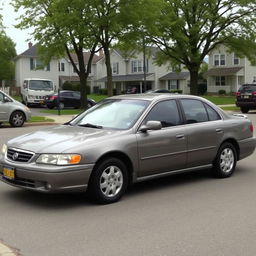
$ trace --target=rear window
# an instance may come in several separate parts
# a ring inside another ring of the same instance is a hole
[[[250,93],[256,91],[256,84],[254,85],[247,84],[243,85],[242,87],[240,87],[238,91],[242,93],[246,92]]]

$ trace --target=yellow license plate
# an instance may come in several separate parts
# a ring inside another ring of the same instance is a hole
[[[3,170],[3,176],[6,178],[11,179],[15,179],[15,173],[14,169],[4,167]]]

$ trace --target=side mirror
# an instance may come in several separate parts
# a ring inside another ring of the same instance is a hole
[[[139,130],[139,131],[143,132],[147,132],[149,130],[160,130],[162,127],[162,125],[160,121],[148,121],[146,124],[141,126]]]
[[[2,102],[12,102],[8,97],[4,96],[4,101]]]

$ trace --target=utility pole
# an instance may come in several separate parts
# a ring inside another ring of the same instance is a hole
[[[144,92],[148,91],[147,90],[147,86],[146,75],[147,70],[146,67],[146,49],[145,36],[143,36],[143,70],[144,78],[143,82]]]

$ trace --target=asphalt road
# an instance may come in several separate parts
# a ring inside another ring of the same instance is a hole
[[[239,162],[236,171],[230,179],[216,179],[211,176],[209,170],[173,176],[166,178],[137,184],[130,189],[120,202],[110,205],[100,206],[92,204],[88,201],[84,194],[73,194],[47,195],[25,191],[0,183],[0,240],[4,240],[7,244],[20,250],[21,255],[26,256],[111,256],[142,256],[241,256],[256,256],[256,185],[256,170],[255,166],[256,152],[250,157]],[[38,127],[12,128],[0,128],[0,144],[14,136],[39,129]],[[256,127],[256,113],[248,115]]]

